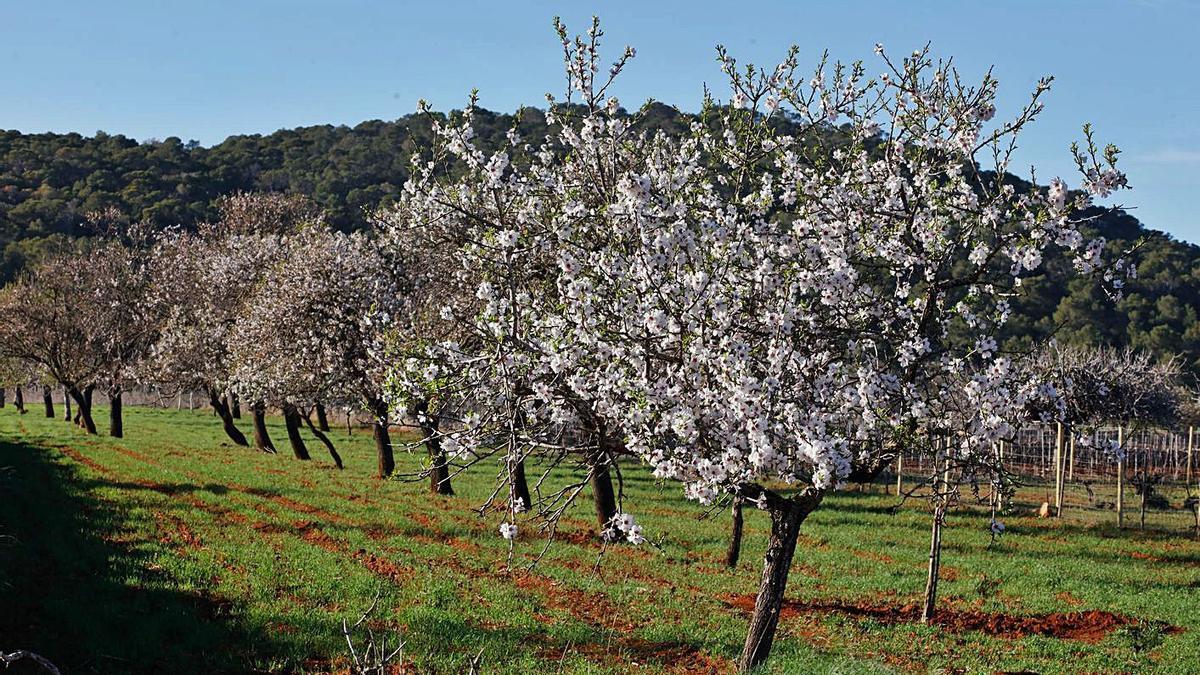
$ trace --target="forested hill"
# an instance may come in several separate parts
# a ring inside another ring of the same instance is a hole
[[[10,279],[26,261],[55,240],[80,235],[84,214],[113,206],[136,220],[144,219],[160,225],[191,224],[212,217],[215,198],[236,191],[283,191],[307,194],[328,210],[336,227],[349,230],[364,225],[364,211],[394,199],[405,181],[411,151],[432,139],[429,121],[412,114],[392,122],[368,121],[353,127],[324,125],[279,131],[271,134],[233,136],[216,146],[207,148],[175,138],[143,143],[120,135],[36,134],[0,130],[0,284]],[[1145,239],[1137,254],[1139,277],[1115,306],[1085,279],[1072,279],[1065,269],[1052,269],[1030,283],[1031,294],[1017,305],[1009,340],[1056,331],[1062,341],[1141,347],[1162,355],[1182,353],[1191,372],[1200,372],[1200,248],[1143,227],[1134,217],[1124,214],[1097,220],[1096,229],[1119,249]],[[645,125],[682,133],[690,118],[659,104],[648,109]],[[475,123],[484,143],[502,137],[512,123],[512,115],[479,112]],[[544,116],[530,109],[522,117],[523,136],[535,139],[545,132]]]

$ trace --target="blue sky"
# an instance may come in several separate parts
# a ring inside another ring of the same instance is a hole
[[[898,55],[931,41],[937,54],[954,57],[963,73],[978,77],[992,64],[1001,82],[1001,113],[1015,111],[1041,74],[1057,76],[1044,116],[1023,138],[1021,162],[1036,166],[1042,180],[1059,174],[1075,185],[1067,147],[1084,121],[1094,122],[1102,139],[1122,146],[1124,167],[1135,189],[1120,200],[1149,226],[1200,244],[1200,221],[1191,202],[1200,192],[1200,47],[1195,44],[1200,8],[1198,0],[923,2],[644,1],[368,2],[360,0],[154,0],[19,0],[6,4],[0,35],[5,77],[0,92],[0,129],[122,133],[140,139],[174,136],[213,144],[234,133],[267,133],[280,128],[322,123],[353,124],[368,119],[392,119],[413,111],[420,97],[443,109],[462,106],[471,87],[479,87],[483,106],[508,112],[521,104],[540,105],[545,91],[562,91],[558,46],[549,21],[560,14],[572,29],[584,30],[592,13],[602,16],[612,57],[627,43],[639,52],[616,92],[628,106],[650,97],[690,110],[696,109],[705,82],[721,92],[713,47],[723,42],[739,60],[774,64],[794,42],[810,63],[825,49],[841,60],[861,59],[877,72],[872,47],[878,41]]]

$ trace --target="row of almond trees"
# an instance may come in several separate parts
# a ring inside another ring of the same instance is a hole
[[[575,39],[557,22],[569,87],[564,101],[548,96],[550,136],[525,140],[518,121],[498,150],[481,150],[472,128],[475,102],[447,119],[431,114],[437,141],[417,151],[399,201],[375,215],[371,233],[332,233],[306,201],[294,197],[237,195],[225,201],[219,221],[194,232],[142,233],[110,214],[96,219],[110,233],[81,254],[53,256],[0,297],[0,351],[67,389],[91,433],[91,392],[99,387],[115,402],[133,382],[205,391],[233,442],[249,444],[232,420],[231,393],[253,412],[255,446],[274,449],[262,420],[268,406],[282,409],[294,453],[307,457],[298,432],[318,402],[361,410],[373,418],[381,477],[396,471],[388,425],[404,414],[414,420],[430,458],[422,473],[436,490],[449,491],[452,475],[478,465],[497,471],[496,490],[486,502],[509,511],[500,533],[514,543],[519,527],[534,523],[552,536],[556,521],[589,485],[604,539],[639,544],[645,539],[620,491],[621,457],[641,460],[659,480],[679,482],[686,497],[707,504],[730,498],[768,513],[771,529],[758,595],[739,666],[746,671],[765,661],[772,645],[800,527],[830,492],[883,471],[903,451],[953,456],[960,467],[993,467],[994,449],[1029,419],[1061,419],[1064,409],[1055,384],[998,350],[996,337],[1026,279],[1051,256],[1064,256],[1115,295],[1133,268],[1081,233],[1091,199],[1124,187],[1114,148],[1094,145],[1090,128],[1073,152],[1083,189],[1070,192],[1062,180],[1020,186],[1008,173],[1018,133],[1038,116],[1050,79],[1039,81],[1029,103],[1007,120],[996,120],[996,82],[989,74],[973,85],[924,49],[898,60],[877,49],[883,74],[872,78],[864,65],[820,62],[812,73],[801,72],[795,47],[773,68],[744,67],[718,48],[730,98],[721,104],[707,94],[702,119],[683,135],[647,134],[610,92],[635,53],[627,47],[610,66],[601,62],[599,24]],[[584,479],[563,486],[548,472],[563,464],[581,468]],[[531,482],[526,466],[545,473]]]

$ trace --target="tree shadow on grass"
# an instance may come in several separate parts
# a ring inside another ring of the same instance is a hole
[[[73,465],[53,461],[56,453],[34,446],[0,440],[0,467],[7,467],[0,481],[0,649],[28,649],[42,654],[68,673],[252,672],[254,664],[275,661],[282,648],[261,632],[242,629],[221,620],[231,609],[228,603],[202,593],[170,590],[171,580],[154,565],[149,553],[121,537],[130,529],[128,516],[88,491],[95,483],[82,477]],[[39,672],[31,664],[13,667],[12,673]]]

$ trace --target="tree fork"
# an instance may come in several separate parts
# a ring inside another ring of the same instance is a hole
[[[75,387],[70,387],[69,393],[76,403],[76,415],[81,426],[90,434],[95,435],[97,431],[96,427],[91,415],[91,386],[82,391]]]
[[[227,435],[236,445],[248,447],[249,443],[244,435],[236,426],[229,410],[224,404],[218,391],[214,388],[210,388],[208,392],[210,400],[210,404],[215,414],[221,419],[224,431]]]

